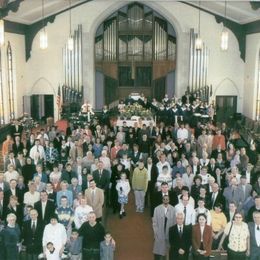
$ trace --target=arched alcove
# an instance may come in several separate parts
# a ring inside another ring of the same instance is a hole
[[[121,8],[108,17],[97,29],[95,37],[96,97],[96,107],[101,108],[103,104],[109,104],[119,99],[123,99],[133,92],[142,93],[149,97],[155,97],[161,101],[166,92],[172,96],[174,92],[175,82],[176,50],[176,33],[172,25],[163,17],[151,8],[136,2],[134,2]]]

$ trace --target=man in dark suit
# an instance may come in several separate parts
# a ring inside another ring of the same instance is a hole
[[[23,244],[25,245],[26,249],[26,254],[27,258],[26,259],[32,260],[36,260],[38,259],[38,255],[42,252],[42,241],[44,226],[38,219],[37,220],[38,214],[37,210],[34,209],[30,210],[30,217],[31,219],[25,222],[24,222],[22,230],[22,237],[24,241]]]
[[[169,190],[169,187],[167,182],[162,182],[161,186],[161,190],[155,193],[153,197],[153,203],[151,211],[151,215],[153,216],[154,209],[159,205],[160,205],[162,200],[165,195],[168,195],[170,200],[169,204],[170,203],[173,207],[174,206],[178,204],[178,198],[176,194],[173,190]]]
[[[8,155],[8,157],[5,162],[4,165],[4,170],[7,171],[8,169],[8,165],[10,164],[14,165],[14,168],[17,169],[18,165],[19,162],[17,158],[16,159],[13,151],[10,151]]]
[[[108,170],[104,169],[104,166],[102,161],[99,161],[98,164],[98,169],[94,171],[93,172],[93,179],[95,180],[97,187],[103,189],[104,191],[108,191],[109,187],[110,179],[110,174]]]
[[[216,167],[215,160],[216,159],[212,158],[211,157],[210,162],[207,167],[208,167],[208,173],[214,177],[215,177],[214,174],[215,176]]]
[[[232,200],[229,204],[228,209],[226,212],[224,212],[227,218],[227,222],[229,222],[235,219],[234,218],[234,217],[237,211],[237,207],[235,202],[233,201]]]
[[[255,205],[250,208],[247,215],[247,222],[252,222],[253,220],[253,212],[260,212],[260,196],[258,195],[254,198],[255,204]]]
[[[51,216],[54,214],[55,210],[55,206],[53,202],[49,200],[48,199],[48,195],[46,191],[42,191],[40,194],[40,201],[36,202],[34,205],[34,209],[36,209],[38,213],[38,221],[44,224],[45,225],[49,223],[50,223]]]
[[[12,125],[10,131],[11,129],[11,134],[14,139],[17,135],[18,136],[21,137],[23,129],[23,128],[19,123],[18,121],[14,121],[14,124]]]
[[[177,224],[173,226],[169,229],[169,235],[170,251],[170,255],[169,259],[172,260],[188,260],[189,258],[189,251],[191,246],[191,242],[192,232],[191,225],[184,225],[184,213],[179,211],[176,215],[176,222]]]
[[[19,152],[23,152],[24,146],[24,145],[21,141],[21,140],[20,136],[16,136],[15,139],[15,141],[12,146],[12,150],[14,153],[15,158],[17,156]]]
[[[4,191],[4,199],[7,206],[9,204],[9,200],[10,196],[14,195],[15,196],[18,198],[18,202],[21,204],[23,204],[23,202],[24,192],[17,187],[17,181],[15,179],[11,179],[13,180],[10,180],[10,186],[9,191],[8,189],[5,193]]]
[[[250,241],[250,260],[259,260],[260,258],[260,235],[259,237],[260,229],[260,212],[255,211],[253,214],[254,223],[249,223]]]
[[[210,200],[209,207],[210,209],[214,209],[214,206],[220,203],[221,204],[223,205],[223,208],[225,208],[225,199],[221,193],[219,187],[220,186],[216,183],[213,183],[212,187],[212,191],[209,195]]]

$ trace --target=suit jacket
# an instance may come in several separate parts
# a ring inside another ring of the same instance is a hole
[[[102,189],[98,188],[95,189],[95,193],[93,202],[92,200],[92,190],[93,189],[89,188],[85,191],[85,195],[87,202],[87,204],[92,207],[95,213],[97,218],[101,218],[102,216],[102,210],[104,202],[104,191]]]
[[[15,192],[17,199],[18,197],[18,201],[20,204],[24,204],[23,203],[24,192],[16,187],[16,192]],[[7,205],[9,203],[9,199],[12,194],[12,193],[10,189],[5,192],[4,193],[4,199]]]
[[[15,125],[12,125],[10,130],[12,131],[10,131],[13,138],[16,136],[20,136],[21,137],[23,129],[24,128],[20,125],[18,125],[18,129],[17,130]]]
[[[255,235],[255,223],[252,222],[248,224],[250,235],[250,255],[252,258],[255,257],[260,256],[260,246],[257,245],[257,243]],[[259,232],[258,230],[257,232]]]
[[[240,189],[242,188],[237,187],[234,191],[234,195],[231,186],[224,188],[223,196],[225,197],[226,201],[226,210],[230,202],[234,201],[235,202],[238,209],[239,210],[241,210],[242,206],[242,204],[244,197],[243,190]]]
[[[22,205],[19,204],[19,206],[18,204],[15,211],[14,208],[10,207],[7,207],[5,211],[5,219],[7,215],[11,213],[15,214],[17,218],[16,223],[17,221],[17,223],[21,228],[23,219],[24,216],[24,213]]]
[[[9,183],[5,181],[3,183],[3,191],[5,192],[9,190],[10,188]]]
[[[163,195],[162,191],[158,191],[160,192],[155,192],[154,195],[153,200],[153,204],[152,206],[153,210],[158,206],[161,204],[162,204]],[[176,193],[172,190],[171,189],[168,193],[170,201],[170,203],[173,207],[174,206],[178,204],[178,198]]]
[[[13,150],[15,156],[17,156],[18,153],[23,151],[24,147],[23,143],[21,142],[18,144],[17,144],[14,142],[12,146],[12,150]]]
[[[101,176],[100,178],[99,170],[97,170],[93,171],[93,179],[95,180],[97,187],[103,189],[103,190],[107,190],[109,188],[110,178],[110,174],[108,170],[103,169],[102,172]]]
[[[252,185],[250,184],[246,184],[245,187],[245,191],[244,193],[243,186],[241,184],[237,186],[243,191],[243,202],[250,196],[252,189]]]
[[[207,225],[205,225],[202,242],[203,243],[203,247],[206,252],[204,256],[208,256],[211,254],[212,240],[212,227]],[[201,232],[199,224],[197,224],[192,227],[192,246],[195,253],[196,253],[197,250],[200,249],[201,241]]]
[[[29,221],[24,222],[22,229],[22,237],[24,240],[23,244],[26,246],[26,252],[30,254],[40,254],[42,251],[42,241],[44,226],[41,222],[37,221],[36,223],[36,227],[35,232],[33,232],[32,227],[32,220],[27,220]]]
[[[214,209],[214,206],[219,203],[221,203],[223,207],[224,210],[225,206],[225,199],[221,193],[222,192],[218,191],[218,195],[216,197],[214,203],[212,200],[213,193],[212,191],[209,195],[209,207],[210,209]]]
[[[190,225],[183,225],[182,235],[180,236],[178,228],[178,225],[176,224],[169,229],[169,233],[170,251],[170,260],[178,259],[179,254],[178,251],[179,249],[183,249],[185,252],[183,256],[185,256],[187,260],[189,255],[189,250],[191,246],[192,242],[191,240],[192,234],[192,226]]]
[[[11,164],[12,164],[10,159],[9,158],[5,161],[4,166],[4,170],[7,171],[8,165]],[[17,158],[14,158],[15,162],[15,163],[14,165],[16,170],[18,168],[19,160]]]
[[[53,202],[48,200],[46,205],[44,217],[43,219],[42,214],[42,203],[43,202],[39,201],[34,204],[34,209],[36,209],[38,213],[38,220],[39,222],[44,224],[45,225],[49,223],[52,215],[54,214],[55,210],[55,206]]]

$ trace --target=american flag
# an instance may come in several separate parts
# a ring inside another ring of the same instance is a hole
[[[58,107],[59,111],[61,107],[61,94],[60,85],[58,88],[57,99],[56,103]]]

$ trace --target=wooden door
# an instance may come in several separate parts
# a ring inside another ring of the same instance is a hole
[[[220,122],[225,122],[229,124],[231,123],[237,110],[237,96],[216,96],[216,105],[217,121]]]

